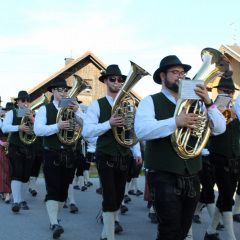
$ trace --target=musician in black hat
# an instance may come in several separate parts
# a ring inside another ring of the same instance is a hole
[[[75,165],[75,161],[73,155],[73,148],[75,143],[69,145],[60,141],[57,134],[60,130],[64,130],[68,131],[70,127],[70,124],[68,120],[63,120],[62,116],[57,123],[56,118],[59,109],[58,105],[61,99],[66,97],[70,88],[63,77],[59,76],[52,80],[52,85],[48,86],[47,90],[53,93],[53,101],[39,109],[36,115],[34,127],[34,131],[37,136],[43,136],[43,171],[45,179],[47,193],[45,198],[47,210],[50,221],[50,226],[53,231],[53,238],[58,238],[64,232],[63,228],[59,224],[59,217],[68,195],[68,189],[73,180]],[[83,123],[81,118],[82,114],[79,108],[77,101],[73,101],[68,107],[72,108],[79,124]]]
[[[199,123],[199,118],[198,114],[190,113],[186,114],[186,110],[183,110],[178,116],[173,116],[178,98],[178,90],[179,78],[184,79],[191,66],[183,63],[173,54],[162,59],[159,67],[154,73],[153,78],[156,83],[162,85],[162,89],[160,93],[148,96],[141,101],[138,107],[135,120],[135,129],[138,139],[146,142],[144,165],[149,170],[148,177],[148,183],[151,197],[158,220],[158,231],[157,240],[174,239],[182,240],[186,237],[192,222],[192,218],[199,196],[200,186],[197,174],[201,169],[201,156],[185,160],[178,156],[171,143],[171,136],[178,127],[196,128],[193,126]],[[225,130],[224,119],[221,113],[212,104],[205,86],[198,84],[195,90],[196,94],[199,95],[207,108],[209,117],[211,121],[212,134],[220,134]]]
[[[28,108],[30,103],[30,97],[26,91],[20,91],[17,98],[13,99],[15,100],[19,110],[15,109],[8,112],[4,120],[2,129],[4,133],[10,133],[9,141],[8,154],[10,164],[12,169],[11,176],[11,185],[13,197],[12,212],[19,212],[20,208],[24,210],[28,210],[29,208],[25,200],[25,196],[27,191],[27,187],[30,175],[31,170],[32,162],[34,155],[33,149],[31,145],[28,145],[19,138],[19,132],[22,131],[28,134],[31,128],[24,123],[21,124],[22,117],[18,117],[17,112],[22,110]],[[33,121],[33,114],[30,112],[26,112],[24,115],[32,121]]]
[[[102,204],[103,210],[103,219],[104,225],[101,237],[101,239],[114,240],[114,231],[117,232],[123,231],[122,227],[119,223],[118,218],[118,211],[124,196],[124,193],[127,175],[127,164],[130,154],[130,149],[119,144],[116,140],[113,134],[112,127],[122,127],[126,121],[121,117],[117,117],[116,114],[111,115],[111,111],[114,100],[118,93],[120,88],[126,79],[126,75],[122,75],[118,65],[109,65],[103,75],[99,77],[99,80],[107,86],[107,95],[104,97],[93,102],[89,105],[84,124],[83,131],[82,133],[85,139],[96,137],[98,137],[96,147],[96,158],[98,171],[103,191],[103,200]],[[136,160],[141,161],[141,152],[135,154]]]
[[[216,136],[211,136],[209,140],[209,144],[208,149],[210,152],[209,158],[212,165],[215,178],[219,193],[212,219],[210,224],[205,235],[205,240],[219,240],[220,238],[216,232],[216,228],[222,216],[223,220],[224,226],[227,234],[227,240],[236,240],[234,235],[233,224],[232,207],[234,204],[233,198],[235,191],[240,170],[240,149],[239,140],[240,136],[239,121],[236,114],[240,109],[236,109],[236,113],[234,108],[231,108],[232,115],[230,119],[226,119],[227,127],[226,125],[226,130],[223,134]],[[222,77],[219,82],[218,86],[216,86],[218,94],[224,94],[232,100],[235,90],[240,90],[235,87],[232,78],[226,78]],[[220,106],[219,106],[220,111],[226,110]]]

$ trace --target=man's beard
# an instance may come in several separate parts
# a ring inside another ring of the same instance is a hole
[[[172,83],[171,84],[167,77],[165,77],[165,81],[164,84],[165,82],[165,87],[166,87],[170,90],[174,92],[178,93],[179,86],[178,85],[176,82]]]
[[[119,88],[117,87],[116,89],[113,85],[112,87],[108,82],[108,87],[110,92],[113,93],[118,93],[119,92]]]

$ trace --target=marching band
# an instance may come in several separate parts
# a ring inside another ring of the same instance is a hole
[[[233,221],[240,222],[240,147],[239,143],[240,133],[239,123],[240,115],[240,94],[236,99],[234,106],[232,104],[233,95],[237,89],[232,78],[232,68],[227,58],[215,49],[206,48],[202,52],[203,66],[192,80],[185,78],[192,66],[183,64],[177,56],[170,55],[163,58],[153,76],[154,82],[162,86],[162,90],[158,93],[146,97],[139,102],[130,91],[137,81],[150,74],[131,61],[132,70],[128,76],[123,75],[118,65],[109,65],[99,78],[100,84],[106,85],[107,95],[89,104],[86,113],[80,109],[76,96],[84,89],[92,87],[79,76],[75,75],[73,87],[67,85],[66,79],[60,76],[55,77],[47,89],[52,95],[52,100],[45,99],[35,104],[34,108],[29,108],[31,99],[26,91],[19,91],[15,104],[9,102],[1,109],[0,130],[0,192],[6,203],[12,202],[11,210],[14,214],[31,208],[25,199],[28,191],[33,197],[38,194],[35,185],[42,165],[46,188],[45,203],[53,239],[59,238],[65,231],[59,219],[68,197],[70,201],[70,213],[78,212],[74,197],[74,189],[84,191],[92,185],[89,176],[90,163],[94,163],[97,169],[102,197],[101,219],[104,227],[99,235],[99,240],[115,240],[115,234],[124,231],[118,216],[119,212],[124,213],[129,210],[124,204],[132,200],[128,195],[142,195],[138,182],[138,177],[143,165],[146,173],[145,197],[149,202],[151,222],[158,223],[156,240],[175,240],[194,239],[191,223],[201,223],[199,212],[205,205],[211,218],[203,240],[218,240],[222,239],[216,230],[224,227],[228,240],[236,240],[233,227]],[[179,80],[197,82],[193,91],[197,98],[191,99],[181,98]],[[206,85],[217,77],[221,78],[217,87],[218,97],[215,103],[209,96]],[[215,202],[214,184],[218,187],[217,199]],[[38,108],[37,114],[33,110]]]

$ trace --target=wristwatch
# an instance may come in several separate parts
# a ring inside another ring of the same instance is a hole
[[[212,99],[211,98],[211,102],[209,104],[205,104],[205,105],[207,108],[211,107],[214,103]]]

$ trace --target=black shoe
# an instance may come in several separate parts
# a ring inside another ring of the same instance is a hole
[[[20,207],[19,203],[13,203],[11,208],[13,212],[19,212],[20,211]]]
[[[81,189],[81,191],[84,191],[88,188],[86,186],[82,186]]]
[[[80,187],[77,185],[76,184],[73,188],[77,190],[80,190]]]
[[[151,208],[152,204],[152,203],[148,201],[147,208]]]
[[[67,201],[66,201],[63,206],[63,208],[68,208]]]
[[[89,181],[84,185],[88,187],[89,187],[93,185],[93,183]]]
[[[130,195],[136,195],[134,191],[135,190],[129,190],[128,193]]]
[[[70,213],[74,213],[78,211],[78,207],[74,204],[70,204]]]
[[[124,203],[127,203],[131,201],[131,198],[127,195],[125,195],[124,198]]]
[[[128,210],[128,209],[125,205],[121,205],[120,208],[121,214],[123,214],[127,212]]]
[[[101,236],[100,240],[107,240],[107,238],[102,238]]]
[[[119,221],[115,221],[115,232],[116,234],[122,232],[123,230],[122,226],[120,225]]]
[[[148,215],[149,219],[150,217],[151,223],[158,223],[157,217],[156,213],[149,213]]]
[[[31,196],[36,196],[37,195],[37,191],[36,190],[32,190],[30,191],[30,188],[29,190],[31,194],[33,195]]]
[[[24,210],[29,210],[29,208],[26,201],[22,201],[21,203],[20,201],[20,208]]]
[[[10,197],[9,199],[5,199],[5,203],[7,204],[10,203]]]
[[[102,194],[102,188],[98,188],[97,190],[96,188],[96,193],[101,194]]]
[[[201,223],[199,215],[193,215],[192,221],[195,223],[199,223],[200,224]]]
[[[220,221],[216,228],[216,230],[221,230],[225,227],[224,226]]]
[[[56,224],[54,224],[51,228],[53,231],[53,238],[55,239],[59,237],[60,237],[60,236],[64,231],[64,230],[60,225]]]
[[[233,217],[233,221],[238,222],[240,222],[240,214],[234,214]]]
[[[210,234],[209,235],[206,231],[204,238],[204,240],[222,240],[219,238],[219,234],[218,233]]]
[[[137,196],[143,195],[143,192],[141,190],[137,190],[135,194]]]

